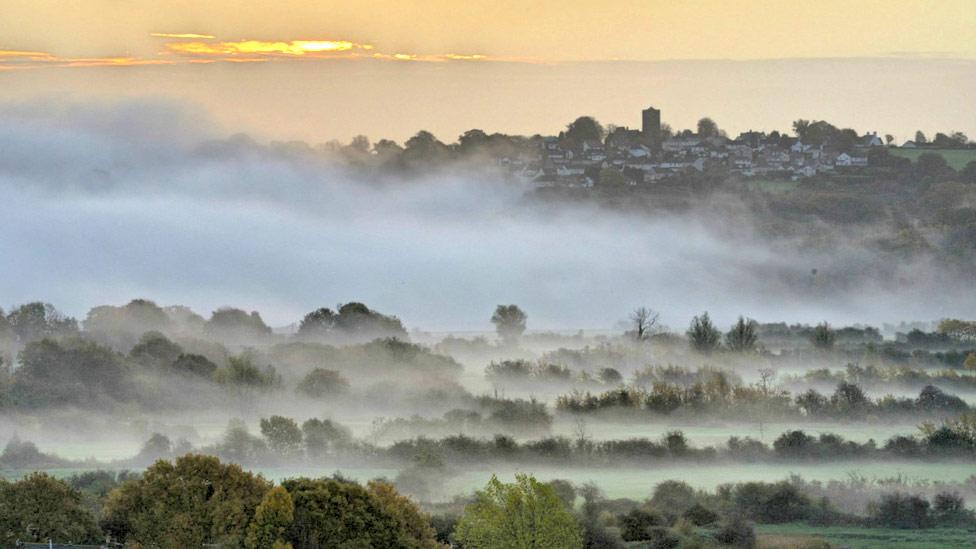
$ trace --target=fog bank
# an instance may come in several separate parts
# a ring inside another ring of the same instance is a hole
[[[0,219],[0,301],[5,307],[39,298],[81,318],[94,304],[121,304],[136,296],[167,304],[184,303],[205,314],[224,304],[260,310],[269,323],[287,325],[316,307],[354,299],[401,317],[408,327],[432,330],[484,330],[496,303],[518,303],[529,315],[529,329],[608,329],[638,304],[661,310],[663,322],[682,330],[692,315],[707,309],[723,324],[740,314],[771,320],[849,323],[973,316],[976,295],[963,290],[965,281],[946,279],[923,263],[888,266],[895,272],[882,283],[872,275],[881,260],[856,247],[805,253],[755,239],[746,216],[717,219],[708,215],[640,216],[581,207],[535,208],[522,198],[531,188],[484,174],[443,174],[416,181],[368,181],[307,154],[286,154],[242,137],[223,139],[200,108],[167,101],[146,100],[111,104],[23,104],[0,108],[0,188],[4,197]],[[811,277],[812,268],[828,279],[826,286]]]

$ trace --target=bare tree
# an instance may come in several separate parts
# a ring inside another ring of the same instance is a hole
[[[642,341],[646,339],[657,329],[660,315],[657,311],[644,307],[639,307],[633,311],[630,318],[633,326],[633,332],[634,336],[637,341]]]
[[[776,377],[776,372],[771,368],[762,368],[757,371],[760,377],[760,384],[764,395],[768,396],[769,392],[770,384]]]
[[[770,389],[770,385],[777,373],[771,368],[760,368],[758,372],[760,379],[760,384],[764,397],[762,403],[762,410],[759,415],[759,420],[760,440],[764,439],[764,420],[767,413],[768,399]]]

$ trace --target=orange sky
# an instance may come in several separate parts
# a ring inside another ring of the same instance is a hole
[[[0,0],[0,101],[53,100],[58,102],[162,97],[205,107],[222,129],[278,139],[346,140],[359,133],[401,140],[424,128],[450,141],[469,127],[519,133],[556,132],[579,114],[593,114],[606,123],[635,125],[647,104],[664,108],[664,120],[677,128],[692,127],[699,116],[711,115],[729,132],[751,129],[786,130],[794,118],[822,118],[863,130],[889,131],[901,139],[925,131],[963,130],[976,137],[976,0],[841,0],[533,1],[358,0],[354,2],[263,0]]]
[[[976,2],[969,0],[821,0],[815,2],[786,0],[610,1],[574,0],[519,2],[508,0],[445,1],[361,0],[354,2],[258,0],[166,0],[0,0],[0,49],[39,51],[72,58],[138,58],[159,56],[166,42],[150,33],[213,35],[223,41],[256,40],[267,41],[340,40],[373,45],[379,53],[419,55],[471,54],[548,61],[698,59],[747,59],[913,55],[976,58]]]

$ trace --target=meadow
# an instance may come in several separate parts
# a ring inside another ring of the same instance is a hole
[[[920,155],[926,153],[936,153],[941,155],[952,168],[958,171],[963,169],[969,162],[976,161],[976,149],[914,149],[890,148],[888,153],[898,156],[903,157],[915,162]]]
[[[859,528],[832,526],[812,526],[804,524],[789,523],[761,525],[756,526],[759,548],[810,548],[825,547],[824,542],[831,547],[841,547],[849,549],[887,549],[891,548],[910,549],[972,548],[976,542],[976,531],[956,528],[938,528],[919,530],[910,530],[886,528]]]

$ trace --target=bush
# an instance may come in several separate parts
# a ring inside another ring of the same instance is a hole
[[[618,520],[621,530],[621,536],[624,541],[645,541],[653,539],[652,529],[665,525],[667,521],[659,514],[650,510],[640,509],[633,509],[628,513],[619,517]]]
[[[738,547],[751,548],[756,546],[756,537],[755,532],[752,526],[746,522],[738,518],[734,518],[724,524],[714,535],[715,539],[721,543]]]
[[[682,516],[696,526],[704,526],[716,522],[719,518],[718,514],[705,507],[698,503],[696,503],[684,512]]]
[[[932,526],[929,511],[930,505],[928,501],[921,497],[897,492],[884,495],[873,513],[875,521],[882,526],[890,528],[909,529],[927,528]]]

